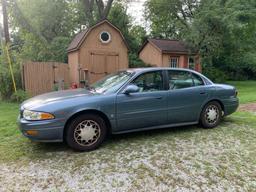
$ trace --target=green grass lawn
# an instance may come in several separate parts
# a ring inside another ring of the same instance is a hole
[[[238,90],[238,96],[240,100],[240,103],[245,103],[252,102],[256,101],[256,81],[229,81],[228,84],[234,85]]]
[[[5,189],[13,191],[18,184],[19,189],[26,191],[35,183],[39,184],[34,190],[49,188],[53,191],[65,190],[78,191],[80,186],[90,189],[106,189],[117,191],[125,191],[139,190],[143,187],[147,191],[159,191],[177,187],[184,190],[188,189],[196,191],[216,190],[251,191],[256,187],[255,179],[256,161],[255,141],[256,129],[256,113],[243,112],[239,111],[225,118],[216,129],[205,129],[195,126],[182,127],[128,134],[114,136],[103,144],[98,150],[87,153],[80,153],[74,152],[63,143],[35,143],[22,136],[16,125],[16,119],[18,115],[19,104],[0,102],[0,171],[0,191]],[[256,82],[229,82],[238,88],[241,103],[256,101]],[[78,183],[75,187],[71,182]],[[46,174],[48,181],[44,180]]]

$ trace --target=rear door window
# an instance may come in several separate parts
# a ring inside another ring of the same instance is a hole
[[[200,86],[204,85],[204,80],[203,82],[202,78],[197,75],[193,73],[192,74],[193,79],[194,83],[194,86]]]
[[[148,72],[141,75],[135,79],[135,80],[131,83],[137,85],[139,88],[139,92],[152,92],[164,90],[163,81],[162,72],[160,71],[156,71],[152,72]]]
[[[180,71],[170,70],[169,72],[168,70],[169,82],[169,89],[173,90],[177,89],[181,89],[191,87],[195,86],[194,85],[193,79],[191,73],[187,71]]]

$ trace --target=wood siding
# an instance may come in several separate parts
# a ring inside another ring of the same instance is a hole
[[[51,62],[26,62],[28,63],[24,63],[22,67],[23,71],[22,70],[23,78],[23,86],[25,90],[26,91],[27,91],[29,95],[33,96],[53,91],[55,86],[58,87],[60,81],[62,82],[63,80],[63,86],[65,85],[64,84],[69,86],[69,71],[68,64],[63,63]]]
[[[160,49],[159,49],[154,45],[150,42],[147,42],[147,43],[140,52],[139,54],[139,58],[147,64],[150,64],[151,66],[160,67],[170,67],[170,61],[171,57],[177,57],[178,59],[178,67],[181,68],[189,68],[188,57],[189,59],[189,54],[187,53],[179,53],[181,52],[175,53],[176,52],[168,53],[162,53]],[[201,72],[201,68],[200,57],[199,55],[192,55],[195,59],[195,66],[194,70]]]
[[[70,81],[71,83],[76,82],[80,81],[79,80],[79,52],[77,51],[73,52],[72,52],[68,54],[68,60],[69,68],[70,70],[69,69]]]
[[[161,50],[159,50],[150,43],[147,43],[141,52],[140,51],[139,58],[145,62],[143,63],[150,64],[151,66],[162,67],[163,67],[162,62],[162,55],[160,51]]]
[[[90,31],[87,35],[80,48],[78,51],[74,52],[68,53],[70,69],[71,68],[75,67],[74,63],[79,61],[79,66],[81,70],[86,69],[88,74],[88,79],[89,83],[92,83],[106,75],[113,72],[124,69],[128,69],[128,49],[123,39],[120,34],[117,30],[107,23],[103,23]],[[111,37],[111,41],[106,44],[102,43],[99,38],[101,31],[106,31],[110,33]],[[71,76],[72,81],[79,83],[79,79],[74,77],[76,72],[70,70]],[[77,52],[76,59],[73,58],[75,52]]]

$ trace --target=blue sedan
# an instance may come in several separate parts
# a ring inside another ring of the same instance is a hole
[[[215,84],[203,75],[194,71],[186,69],[160,68],[141,68],[139,69],[129,69],[112,74],[93,84],[86,89],[80,89],[52,92],[34,97],[22,103],[18,120],[19,127],[23,135],[34,141],[45,142],[59,142],[64,141],[72,148],[77,150],[86,151],[93,150],[100,146],[108,133],[115,134],[146,130],[198,124],[205,128],[214,128],[220,123],[221,118],[236,111],[239,104],[236,90],[233,86],[221,84]]]

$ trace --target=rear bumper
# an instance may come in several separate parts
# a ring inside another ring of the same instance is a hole
[[[63,137],[64,125],[61,120],[53,119],[54,120],[36,121],[28,121],[22,118],[18,117],[17,123],[18,123],[19,128],[24,136],[34,141],[43,142],[61,142],[63,141]],[[34,135],[30,135],[26,132],[28,131],[34,131],[38,134]]]
[[[224,115],[226,116],[231,114],[235,112],[237,109],[239,105],[239,99],[237,98],[231,98],[233,99],[225,100],[224,105]]]

